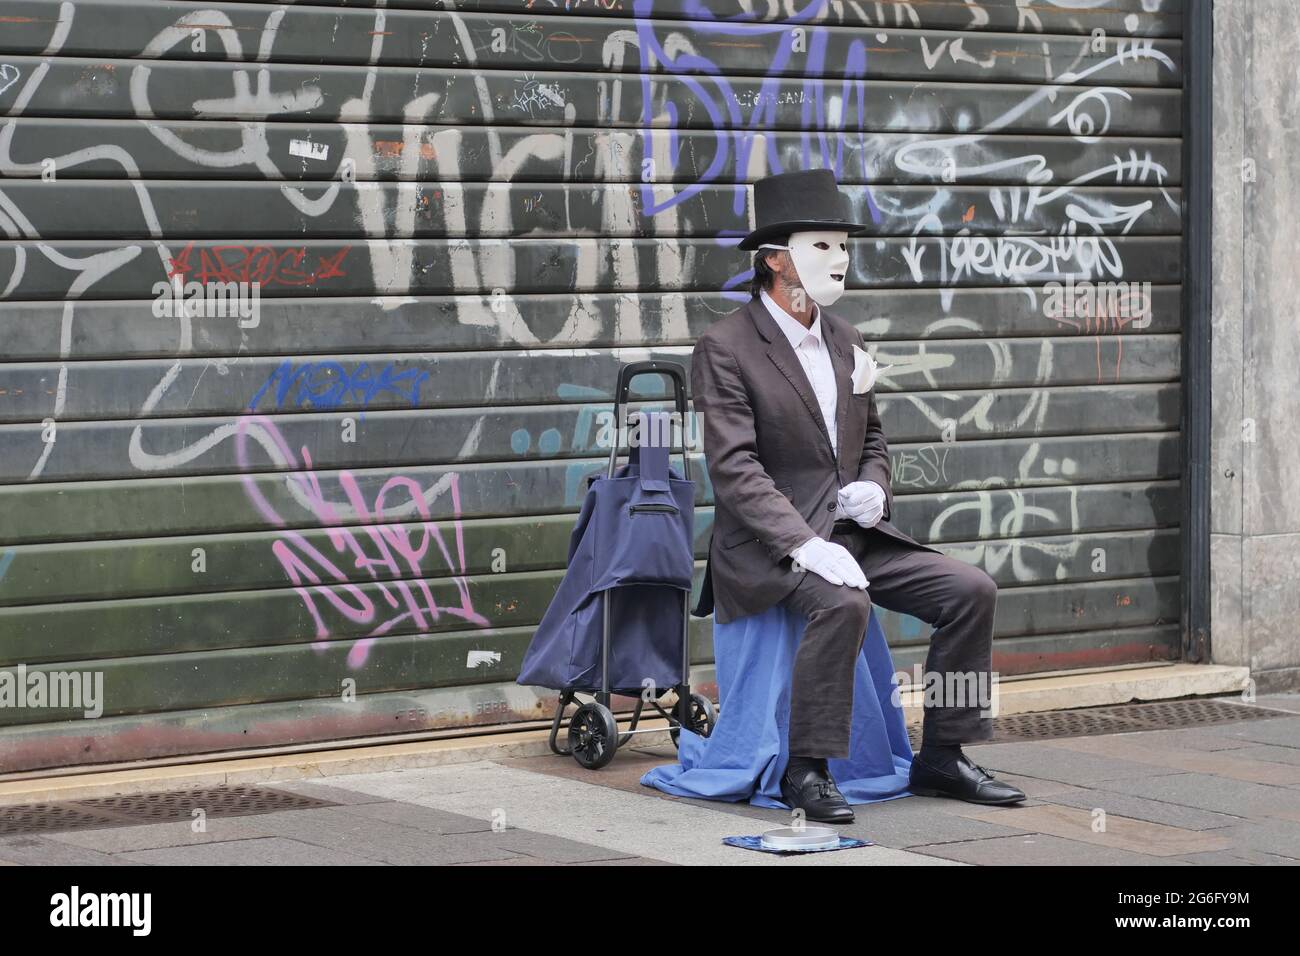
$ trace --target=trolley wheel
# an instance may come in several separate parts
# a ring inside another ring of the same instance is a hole
[[[697,693],[691,693],[690,702],[688,729],[704,737],[709,737],[716,722],[715,710],[711,701],[706,697]],[[669,730],[674,745],[678,745],[680,734],[679,726],[674,726]]]
[[[569,747],[576,761],[586,769],[599,769],[608,764],[614,757],[618,744],[618,727],[612,712],[599,702],[589,702],[581,705],[570,720],[569,731]]]

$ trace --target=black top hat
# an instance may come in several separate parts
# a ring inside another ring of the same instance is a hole
[[[776,174],[757,180],[754,185],[754,199],[756,228],[737,245],[740,250],[751,250],[771,239],[799,231],[846,231],[853,235],[864,231],[869,227],[849,220],[851,214],[848,198],[838,190],[834,174],[830,169],[812,169]]]

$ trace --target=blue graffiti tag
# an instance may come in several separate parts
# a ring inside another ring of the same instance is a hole
[[[273,390],[275,407],[313,408],[331,410],[343,407],[366,407],[380,395],[390,393],[410,405],[419,405],[419,388],[429,377],[428,373],[417,368],[395,371],[392,364],[384,365],[361,363],[350,370],[342,364],[332,361],[310,362],[295,366],[292,360],[286,360],[270,376],[249,402],[249,410],[257,409],[264,396]]]

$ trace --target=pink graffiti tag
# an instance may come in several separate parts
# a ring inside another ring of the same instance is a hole
[[[309,450],[303,446],[301,466],[272,420],[260,415],[241,416],[236,432],[236,455],[246,493],[265,520],[282,531],[272,545],[273,552],[315,622],[316,648],[326,648],[330,632],[317,602],[318,598],[353,625],[374,625],[352,648],[346,662],[354,669],[365,664],[373,640],[409,620],[422,632],[445,613],[481,627],[490,623],[474,609],[465,578],[466,569],[458,474],[447,476],[454,520],[454,557],[434,521],[423,489],[415,479],[398,475],[386,481],[369,503],[351,471],[341,470],[335,479],[355,517],[350,527],[323,491],[321,476],[314,470]],[[317,521],[326,527],[335,556],[324,553],[300,532],[292,529],[267,499],[249,469],[248,432],[254,425],[275,448],[279,457],[295,470],[285,477],[296,486]],[[433,546],[448,570],[459,594],[459,606],[440,606],[429,585],[424,564]],[[419,523],[405,526],[382,522],[386,509],[410,502]],[[383,600],[380,604],[349,578],[348,567],[366,573]]]

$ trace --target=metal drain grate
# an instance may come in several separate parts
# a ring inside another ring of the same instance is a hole
[[[1187,699],[1143,704],[1118,705],[1107,709],[1113,717],[1140,725],[1134,729],[1174,729],[1187,726],[1220,724],[1255,719],[1284,716],[1276,711],[1219,700]]]
[[[1280,716],[1276,711],[1211,699],[1185,699],[1011,715],[994,719],[994,734],[990,742],[1028,741],[1203,726]],[[908,729],[913,748],[919,747],[921,724],[912,724]]]
[[[4,836],[108,827],[120,825],[108,817],[83,810],[72,804],[29,804],[20,806],[0,807],[0,836]]]
[[[267,788],[243,786],[223,786],[189,791],[135,794],[78,801],[78,805],[96,812],[105,812],[126,817],[135,822],[164,822],[191,818],[193,809],[202,809],[209,817],[253,815],[334,805],[328,802],[295,793]]]
[[[241,786],[219,786],[185,791],[134,794],[67,802],[0,807],[0,836],[141,825],[191,820],[195,809],[201,809],[208,817],[234,817],[333,806],[332,802],[272,788]]]
[[[995,720],[993,741],[1053,739],[1120,733],[1134,730],[1133,723],[1102,708],[1011,715]]]

